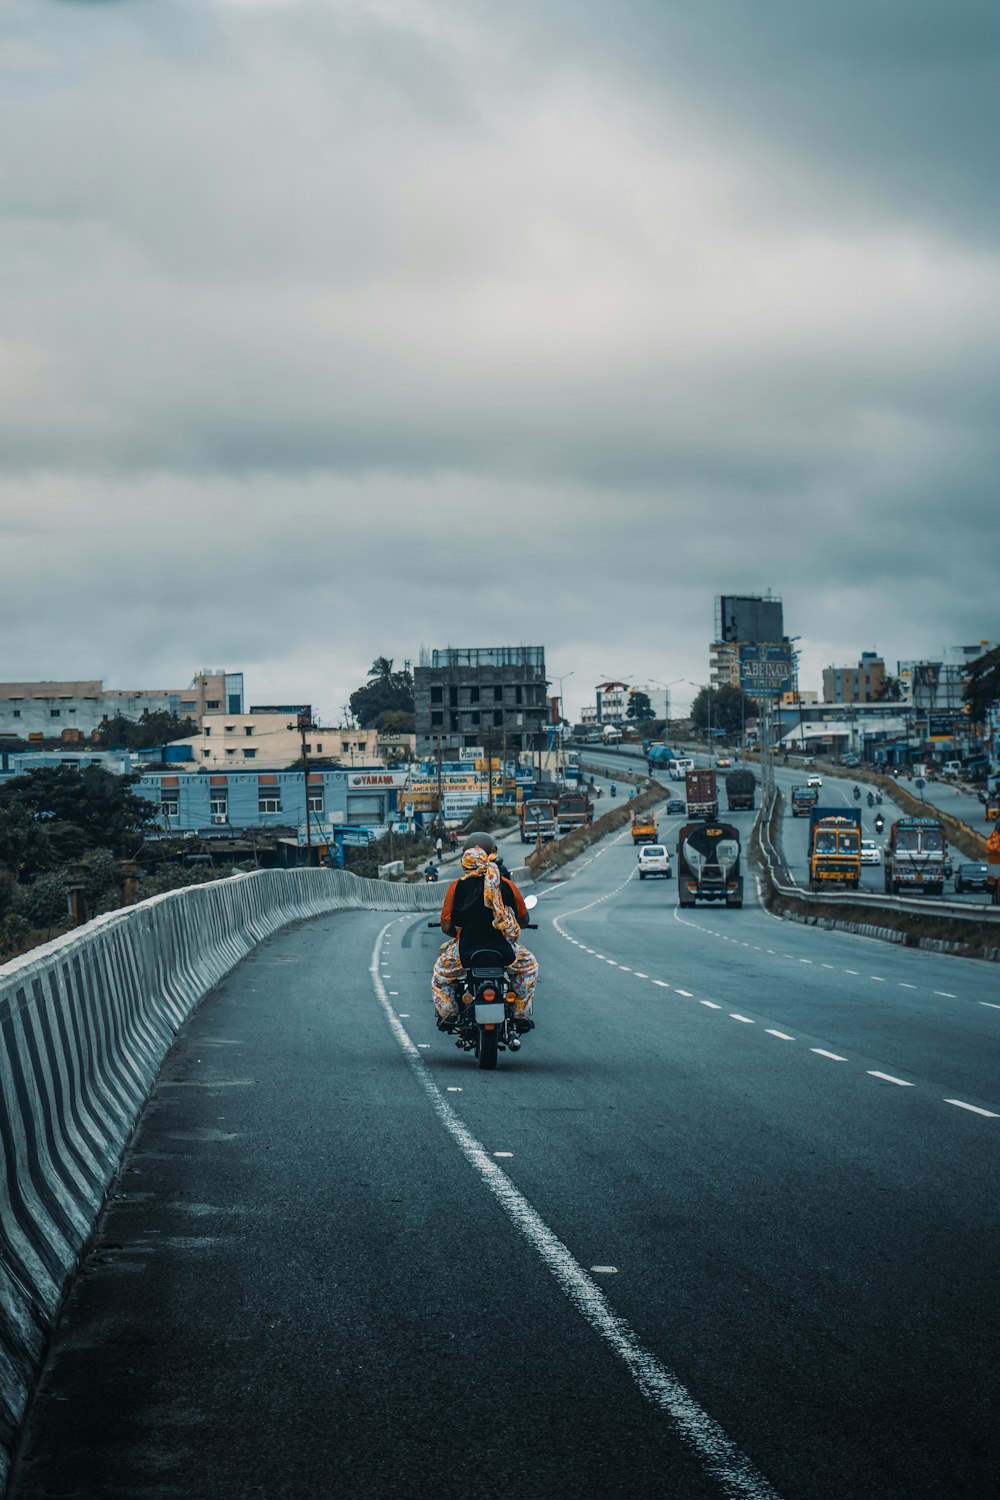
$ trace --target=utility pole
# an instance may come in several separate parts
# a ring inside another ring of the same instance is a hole
[[[311,731],[315,726],[309,714],[300,713],[297,718],[297,726],[300,733],[305,807],[306,844],[309,852],[307,858],[310,865],[312,845],[309,794],[308,752],[305,737],[307,731]]]

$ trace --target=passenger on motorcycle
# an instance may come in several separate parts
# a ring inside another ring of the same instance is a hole
[[[530,919],[522,895],[511,879],[501,876],[495,841],[486,833],[475,833],[466,839],[461,858],[463,875],[448,886],[441,911],[441,928],[449,940],[440,947],[430,982],[439,1030],[450,1030],[457,1015],[469,955],[477,948],[494,947],[505,956],[517,1030],[526,1032],[533,1028],[532,1005],[539,967],[533,954],[518,941],[521,927]]]

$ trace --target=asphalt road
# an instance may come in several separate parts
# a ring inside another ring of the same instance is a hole
[[[205,1001],[179,1038],[147,1109],[91,1254],[71,1294],[28,1425],[11,1500],[57,1495],[102,1500],[274,1497],[636,1497],[828,1500],[985,1500],[1000,1493],[997,1259],[1000,1143],[1000,1001],[993,967],[776,921],[759,908],[677,910],[675,881],[639,881],[627,831],[599,845],[543,892],[531,941],[542,964],[535,1033],[488,1074],[434,1030],[427,980],[438,934],[415,918],[348,913],[307,923],[268,942]]]

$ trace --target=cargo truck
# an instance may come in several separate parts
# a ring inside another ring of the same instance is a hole
[[[557,827],[557,801],[548,799],[530,798],[520,804],[520,825],[522,842],[530,843],[546,842],[556,837]]]
[[[657,820],[655,812],[651,809],[643,812],[633,812],[630,819],[633,844],[638,845],[658,842]]]
[[[990,892],[993,905],[1000,906],[1000,820],[998,820],[989,835],[986,844],[987,886]]]
[[[859,885],[861,869],[861,810],[856,808],[843,809],[815,806],[810,813],[809,848],[809,888],[824,884],[841,884],[855,889]]]
[[[736,770],[728,773],[725,778],[725,783],[728,805],[728,810],[753,810],[755,800],[756,778],[751,770]]]
[[[942,896],[948,861],[947,841],[943,824],[935,818],[903,817],[894,822],[890,829],[883,862],[884,888],[887,893],[898,894],[902,891],[920,891]]]
[[[719,807],[717,781],[715,769],[689,769],[685,775],[685,785],[687,812],[689,818],[702,817],[718,819]]]
[[[677,857],[678,899],[680,907],[690,907],[700,900],[721,902],[730,907],[742,907],[743,881],[740,869],[740,834],[735,825],[711,819],[703,819],[684,825],[679,831]]]
[[[593,806],[585,793],[579,790],[566,791],[559,795],[557,803],[557,822],[559,831],[566,832],[574,828],[588,826],[593,820]]]
[[[809,817],[814,807],[818,806],[819,796],[819,789],[815,786],[796,786],[791,789],[791,808],[793,817],[804,815]]]

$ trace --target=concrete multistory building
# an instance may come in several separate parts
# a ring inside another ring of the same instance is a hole
[[[255,712],[247,714],[203,714],[199,736],[173,743],[169,748],[171,760],[177,760],[183,747],[188,750],[187,760],[203,768],[241,767],[252,764],[269,768],[283,768],[300,764],[304,753],[307,761],[334,761],[345,766],[383,766],[376,729],[326,728],[311,724],[303,734],[296,719],[287,713]]]
[[[543,646],[496,646],[469,648],[450,647],[421,653],[421,661],[413,670],[416,743],[417,756],[424,759],[440,752],[445,759],[454,759],[460,751],[481,746],[511,756],[540,748],[547,723],[547,682]]]
[[[106,689],[100,679],[0,683],[0,736],[30,740],[86,740],[106,721],[119,716],[138,722],[145,714],[168,713],[199,722],[205,712],[243,712],[243,674],[204,670],[197,672],[189,688]]]
[[[884,660],[874,652],[863,652],[859,663],[853,667],[826,667],[823,671],[823,702],[833,704],[868,703],[883,701],[886,693],[886,674]]]
[[[630,690],[628,682],[611,680],[596,685],[595,691],[597,714],[597,722],[602,725],[622,726],[626,722],[629,702]]]

